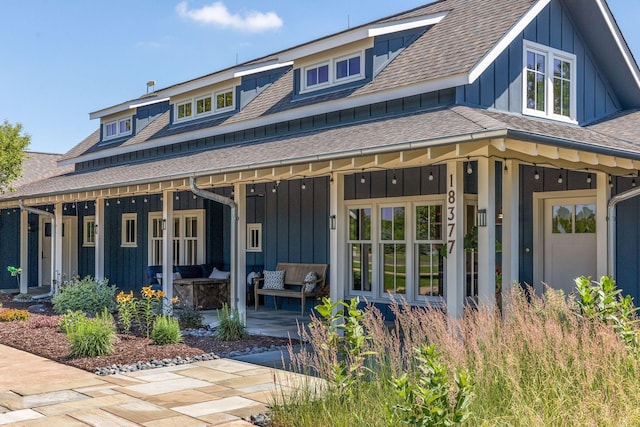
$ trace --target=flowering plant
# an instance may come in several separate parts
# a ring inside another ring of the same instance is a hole
[[[122,291],[116,296],[116,300],[118,308],[118,322],[121,326],[125,334],[129,334],[131,327],[133,318],[136,312],[137,305],[137,301],[133,295],[133,291],[127,294]]]

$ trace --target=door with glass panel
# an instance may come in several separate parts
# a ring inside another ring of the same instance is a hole
[[[383,294],[389,293],[393,294],[406,295],[407,291],[407,271],[406,216],[406,210],[405,206],[391,206],[380,208],[379,216],[380,220],[380,249],[382,285]]]
[[[425,299],[429,297],[442,297],[444,285],[444,258],[441,251],[443,244],[442,211],[442,204],[421,204],[415,206],[415,234],[414,238],[415,252],[415,282],[417,283],[416,296],[417,299]]]
[[[204,263],[204,234],[203,213],[199,211],[183,212],[179,213],[174,213],[173,224],[173,261],[174,265],[194,265]],[[149,259],[150,265],[162,265],[163,250],[162,241],[164,232],[162,214],[155,213],[150,215],[149,228]]]
[[[575,285],[574,278],[581,276],[590,276],[596,280],[596,262],[597,258],[596,247],[596,201],[595,197],[581,198],[544,199],[544,269],[543,282],[555,289],[563,290],[567,294],[573,292]]]

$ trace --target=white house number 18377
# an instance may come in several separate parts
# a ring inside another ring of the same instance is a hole
[[[453,251],[455,243],[455,233],[456,221],[455,210],[456,194],[454,188],[453,175],[450,175],[450,189],[447,194],[447,210],[448,214],[447,217],[448,239],[448,252],[450,255]]]

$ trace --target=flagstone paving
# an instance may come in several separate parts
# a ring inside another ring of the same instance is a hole
[[[61,425],[70,426],[141,426],[155,427],[194,426],[247,427],[253,425],[242,419],[265,411],[268,404],[278,397],[294,392],[296,387],[315,385],[315,380],[293,373],[229,359],[221,359],[191,364],[109,376],[100,376],[8,347],[0,345],[0,425],[43,426]]]

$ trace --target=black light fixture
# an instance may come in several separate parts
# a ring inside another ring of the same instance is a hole
[[[145,196],[143,200],[144,203],[148,203],[148,198]]]
[[[306,188],[305,176],[304,178],[303,176],[301,187],[302,190],[305,190]]]
[[[107,205],[105,206],[110,206],[110,203],[108,199],[107,199],[105,204]]]
[[[477,214],[477,226],[480,227],[486,227],[487,225],[487,213],[486,209],[478,209]]]
[[[537,167],[535,163],[534,164],[534,178],[535,180],[539,180],[540,179],[540,175],[537,169]]]
[[[277,191],[277,183],[274,183],[274,184],[272,188],[272,193],[276,193]]]
[[[592,182],[592,177],[590,173],[587,175],[586,182],[589,184],[593,183]]]
[[[429,181],[433,181],[434,179],[433,173],[434,172],[430,171],[428,179]]]
[[[362,171],[360,181],[361,184],[364,184],[366,181],[364,174],[364,171]]]
[[[84,208],[85,210],[88,209],[88,205],[86,201],[85,200]]]
[[[473,170],[470,161],[469,156],[467,159],[467,166],[466,170],[467,174],[471,175],[473,172]]]
[[[135,204],[136,202],[136,200],[134,196],[131,201],[132,204]]]
[[[506,159],[504,159],[504,175],[508,175],[508,169],[506,161]]]
[[[180,196],[179,198],[179,194],[176,194],[175,196],[175,200],[179,200]]]
[[[557,180],[558,184],[562,184],[563,183],[562,168],[560,172]]]
[[[391,182],[394,185],[398,184],[397,183],[397,179],[395,171],[395,169],[393,175]]]
[[[250,193],[255,193],[255,185],[253,182],[252,185],[250,189]]]
[[[120,199],[117,199],[117,204],[120,205],[121,203]]]

